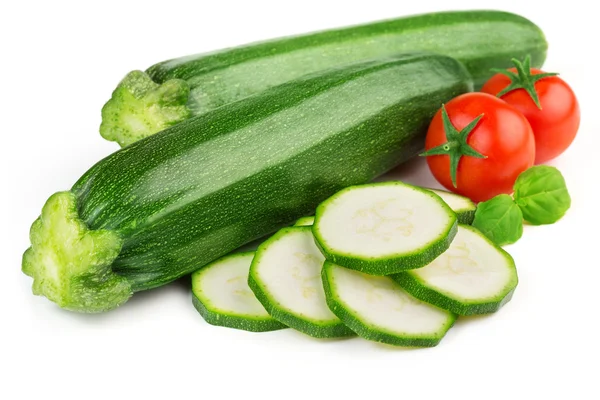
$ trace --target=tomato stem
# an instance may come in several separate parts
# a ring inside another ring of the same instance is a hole
[[[442,106],[442,118],[447,141],[448,142],[430,149],[420,154],[420,156],[448,155],[450,160],[450,173],[453,185],[456,189],[457,185],[456,179],[459,161],[464,156],[469,156],[479,158],[488,158],[476,150],[467,143],[468,136],[477,125],[484,115],[483,113],[477,117],[461,130],[457,130],[450,120],[444,104]]]
[[[535,83],[540,80],[549,77],[558,75],[558,73],[548,73],[532,74],[530,66],[530,56],[528,55],[522,63],[516,58],[511,59],[515,66],[517,73],[503,69],[492,69],[492,71],[506,76],[511,80],[510,84],[497,94],[499,98],[512,91],[519,89],[524,89],[529,95],[539,109],[542,109],[537,92],[535,88]]]

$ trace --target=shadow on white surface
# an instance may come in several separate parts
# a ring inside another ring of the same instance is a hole
[[[123,305],[113,310],[103,313],[86,314],[62,309],[44,297],[31,295],[31,293],[26,293],[30,309],[40,318],[49,320],[53,316],[66,320],[70,323],[81,326],[96,327],[106,327],[118,321],[122,322],[121,326],[135,323],[133,316],[137,316],[136,319],[144,315],[151,320],[153,314],[169,314],[168,310],[174,307],[187,308],[195,312],[191,299],[191,285],[189,275],[159,288],[136,293]],[[174,301],[180,305],[173,305]]]

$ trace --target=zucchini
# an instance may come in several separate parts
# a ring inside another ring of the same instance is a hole
[[[282,229],[259,246],[249,272],[248,283],[255,295],[272,317],[286,325],[310,336],[318,338],[328,338],[355,335],[328,309],[321,281],[321,270],[325,259],[315,244],[310,227],[289,227]]]
[[[477,207],[475,203],[467,197],[443,190],[433,189],[427,189],[441,197],[444,202],[449,205],[452,210],[456,213],[457,219],[459,224],[471,225],[474,219],[475,213]]]
[[[465,225],[460,225],[456,237],[447,251],[427,266],[392,276],[406,291],[419,299],[461,315],[485,314],[495,312],[510,300],[518,282],[517,272],[514,261],[510,255],[487,238],[475,228]]]
[[[255,252],[245,252],[228,255],[208,265],[192,274],[192,295],[193,304],[204,319],[212,325],[221,326],[256,332],[272,331],[287,327],[271,317],[254,295],[248,286],[248,276],[251,263]]]
[[[193,55],[162,62],[150,67],[146,72],[134,71],[124,79],[104,108],[100,133],[107,139],[126,145],[186,119],[192,115],[199,115],[213,109],[294,79],[306,74],[365,60],[393,56],[404,52],[427,51],[448,55],[461,61],[470,72],[478,89],[493,73],[489,69],[513,67],[511,59],[531,55],[531,66],[541,67],[546,57],[547,43],[541,30],[529,20],[514,14],[498,11],[457,11],[418,15],[262,42],[205,54]]]
[[[323,265],[322,278],[327,304],[333,313],[362,338],[392,345],[416,347],[435,347],[453,325],[456,319],[455,314],[420,301],[407,293],[389,277],[374,276],[347,269],[328,261]]]
[[[295,222],[294,226],[312,226],[314,222],[314,216],[310,216],[306,217],[303,217],[299,219]]]
[[[423,267],[447,250],[456,233],[457,227],[456,215],[442,199],[428,190],[395,181],[349,187],[340,191],[318,206],[313,227],[315,238],[327,259],[339,265],[373,275],[387,275],[410,269]]]
[[[67,309],[84,312],[98,312],[111,309],[125,302],[134,292],[160,286],[200,268],[244,244],[292,223],[299,217],[311,214],[318,203],[344,187],[369,181],[418,153],[423,147],[428,123],[442,103],[472,88],[470,78],[463,66],[453,59],[439,55],[414,54],[349,66],[304,78],[191,119],[109,155],[87,171],[69,191],[57,193],[50,198],[30,232],[31,247],[23,255],[22,271],[32,277],[34,293],[43,295]]]

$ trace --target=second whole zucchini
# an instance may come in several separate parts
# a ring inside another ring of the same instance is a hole
[[[189,118],[297,78],[303,75],[370,59],[393,56],[404,52],[427,51],[448,55],[461,61],[469,71],[477,88],[493,75],[492,68],[512,68],[511,59],[531,55],[531,66],[541,67],[546,57],[547,44],[542,31],[526,18],[508,12],[476,10],[432,13],[405,17],[250,44],[205,54],[198,54],[161,62],[143,71],[133,71],[122,81],[102,110],[101,136],[124,146]]]
[[[412,54],[366,62],[302,78],[188,120],[110,155],[89,169],[70,190],[52,195],[31,228],[31,247],[24,253],[22,269],[33,278],[33,291],[72,311],[99,312],[114,308],[125,302],[134,292],[160,286],[192,272],[242,245],[292,223],[298,218],[312,213],[318,204],[344,187],[367,182],[422,151],[429,121],[442,103],[473,88],[469,74],[459,62],[446,56],[427,54]]]

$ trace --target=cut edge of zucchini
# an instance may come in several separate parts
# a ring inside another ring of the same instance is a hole
[[[279,330],[287,328],[284,324],[272,318],[264,319],[248,317],[244,317],[237,315],[231,315],[221,312],[215,312],[206,307],[198,298],[198,297],[193,294],[192,301],[195,308],[206,322],[212,325],[248,331],[251,332],[265,332]]]
[[[441,197],[444,202],[456,213],[458,222],[460,224],[471,225],[474,219],[475,213],[477,206],[472,200],[467,197],[454,193],[445,190],[426,188]]]
[[[447,295],[442,292],[430,287],[423,281],[417,277],[406,273],[400,273],[392,276],[395,281],[399,283],[404,290],[418,299],[448,310],[461,316],[481,315],[493,313],[497,311],[510,301],[514,292],[515,288],[509,291],[505,296],[499,297],[497,302],[491,300],[487,302],[478,302],[472,303],[466,302],[462,302]]]
[[[441,197],[427,189],[397,181],[388,181],[375,183],[351,186],[341,190],[323,202],[317,207],[312,231],[317,245],[325,256],[327,260],[344,267],[373,275],[388,275],[408,270],[422,267],[428,264],[449,248],[458,230],[458,223],[456,213],[443,201]],[[418,249],[404,253],[388,254],[384,256],[367,258],[363,255],[353,253],[346,251],[338,251],[328,246],[319,229],[319,223],[328,205],[338,197],[352,190],[381,186],[394,185],[406,187],[420,192],[436,201],[449,217],[449,223],[439,237],[428,242]]]
[[[295,222],[294,226],[312,226],[314,222],[315,217],[313,216],[308,216],[300,218]]]
[[[290,232],[301,230],[311,232],[311,227],[307,226],[293,226],[281,229],[259,246],[253,259],[248,278],[248,284],[256,297],[271,316],[285,325],[309,336],[321,339],[354,336],[354,332],[339,320],[325,321],[314,320],[308,317],[300,317],[293,311],[284,306],[277,300],[270,295],[264,284],[257,275],[256,267],[261,260],[268,246]]]
[[[506,251],[497,245],[482,234],[475,228],[469,225],[460,224],[459,229],[467,229],[476,234],[496,250],[507,262],[507,266],[511,271],[510,280],[507,282],[502,291],[495,295],[475,300],[466,299],[448,291],[437,288],[427,282],[422,278],[409,271],[402,272],[391,276],[406,292],[421,300],[463,316],[487,314],[493,313],[497,311],[510,301],[518,284],[518,277],[514,260]]]
[[[225,327],[253,332],[262,332],[278,330],[288,327],[274,319],[269,315],[262,316],[239,313],[233,311],[221,309],[205,296],[202,290],[196,288],[204,274],[208,273],[213,268],[218,268],[219,265],[230,260],[245,257],[253,257],[254,252],[240,252],[225,256],[211,263],[192,274],[192,301],[194,306],[206,322],[212,325]]]
[[[344,268],[329,261],[325,261],[322,271],[322,277],[327,303],[332,312],[338,316],[341,320],[361,338],[372,341],[396,346],[421,348],[426,347],[434,347],[438,345],[456,321],[458,316],[450,311],[442,309],[441,310],[447,312],[448,316],[447,322],[436,334],[417,337],[399,334],[388,330],[379,326],[363,322],[360,317],[350,310],[348,306],[336,295],[332,289],[330,274],[335,267]],[[432,305],[432,307],[439,308]]]

